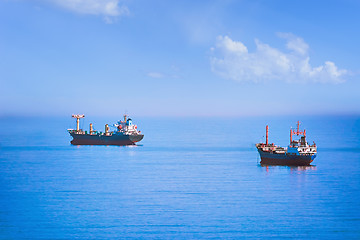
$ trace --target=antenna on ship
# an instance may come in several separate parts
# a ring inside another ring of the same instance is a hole
[[[304,135],[302,136],[306,137],[306,132],[305,128],[304,131],[300,131],[300,121],[297,121],[297,127],[296,131],[292,129],[290,129],[290,145],[292,142],[292,136],[295,135],[299,136],[300,135]]]
[[[77,128],[76,129],[77,133],[80,129],[79,125],[80,123],[80,118],[84,118],[86,116],[83,114],[74,114],[73,113],[72,118],[76,118]]]

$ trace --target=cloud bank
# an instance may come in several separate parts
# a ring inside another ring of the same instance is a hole
[[[107,23],[111,23],[116,17],[129,14],[129,11],[127,7],[119,4],[120,0],[47,0],[61,7],[74,12],[82,14],[98,15],[102,15]]]
[[[316,67],[310,66],[309,48],[308,44],[302,39],[290,33],[278,33],[279,37],[286,39],[286,44],[287,52],[283,52],[259,41],[255,38],[256,50],[250,54],[247,47],[242,42],[233,40],[227,36],[218,36],[216,46],[211,48],[212,56],[210,59],[212,71],[224,78],[243,82],[247,81],[258,82],[262,82],[272,80],[279,80],[287,82],[311,82],[334,83],[339,83],[344,82],[344,78],[349,72],[343,69],[338,69],[334,62],[326,61],[323,65]]]

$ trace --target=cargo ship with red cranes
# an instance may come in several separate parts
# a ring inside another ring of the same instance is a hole
[[[80,129],[80,119],[86,116],[82,114],[76,114],[71,116],[76,119],[77,126],[76,129],[68,129],[69,134],[73,137],[71,144],[76,145],[121,145],[119,146],[128,145],[135,145],[135,143],[140,141],[143,139],[144,135],[137,129],[137,125],[134,125],[131,118],[124,114],[124,121],[119,121],[113,125],[117,130],[111,132],[108,124],[105,125],[105,132],[100,132],[93,129],[93,125],[91,122],[89,128],[89,132]]]
[[[257,143],[256,147],[260,155],[261,160],[260,164],[271,165],[278,165],[301,166],[306,166],[311,164],[315,158],[317,153],[317,147],[315,143],[309,145],[306,141],[306,130],[301,131],[299,128],[301,123],[298,120],[296,131],[290,128],[290,145],[286,148],[277,146],[273,143],[269,144],[268,137],[269,128],[267,124],[266,129],[266,143]],[[300,136],[300,139],[296,140],[293,139],[293,135]]]

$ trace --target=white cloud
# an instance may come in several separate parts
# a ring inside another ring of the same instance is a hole
[[[287,41],[286,47],[290,50],[292,50],[297,53],[302,55],[306,55],[308,51],[309,47],[307,43],[305,43],[303,39],[294,35],[290,33],[278,33],[277,35],[282,38],[286,39]]]
[[[147,76],[153,78],[163,78],[164,76],[164,74],[157,72],[151,72],[147,73]]]
[[[255,82],[273,80],[280,80],[288,82],[325,82],[339,83],[344,81],[343,77],[348,74],[348,70],[338,69],[334,63],[330,61],[326,61],[323,65],[316,67],[312,67],[309,62],[310,60],[308,52],[309,46],[300,38],[292,34],[286,33],[279,33],[278,36],[287,40],[286,46],[289,51],[283,52],[259,41],[255,38],[256,50],[250,54],[247,48],[242,42],[233,40],[227,36],[218,36],[216,46],[211,48],[213,56],[210,58],[212,71],[224,78],[231,79],[238,81],[253,81]]]
[[[59,6],[71,11],[82,14],[99,15],[103,16],[107,23],[112,23],[114,18],[124,15],[128,15],[129,11],[127,7],[119,4],[120,0],[47,0]]]

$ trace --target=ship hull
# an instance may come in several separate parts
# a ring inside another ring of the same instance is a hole
[[[298,166],[306,166],[310,165],[313,160],[315,159],[316,155],[294,155],[280,154],[265,152],[260,149],[258,149],[258,151],[260,155],[261,161],[260,163],[266,165],[277,165]]]
[[[104,135],[98,135],[82,134],[70,133],[70,135],[74,138],[71,142],[72,145],[116,145],[120,146],[129,145],[135,145],[135,143],[140,141],[143,139],[144,135],[138,134],[140,135],[108,135],[110,136]]]

